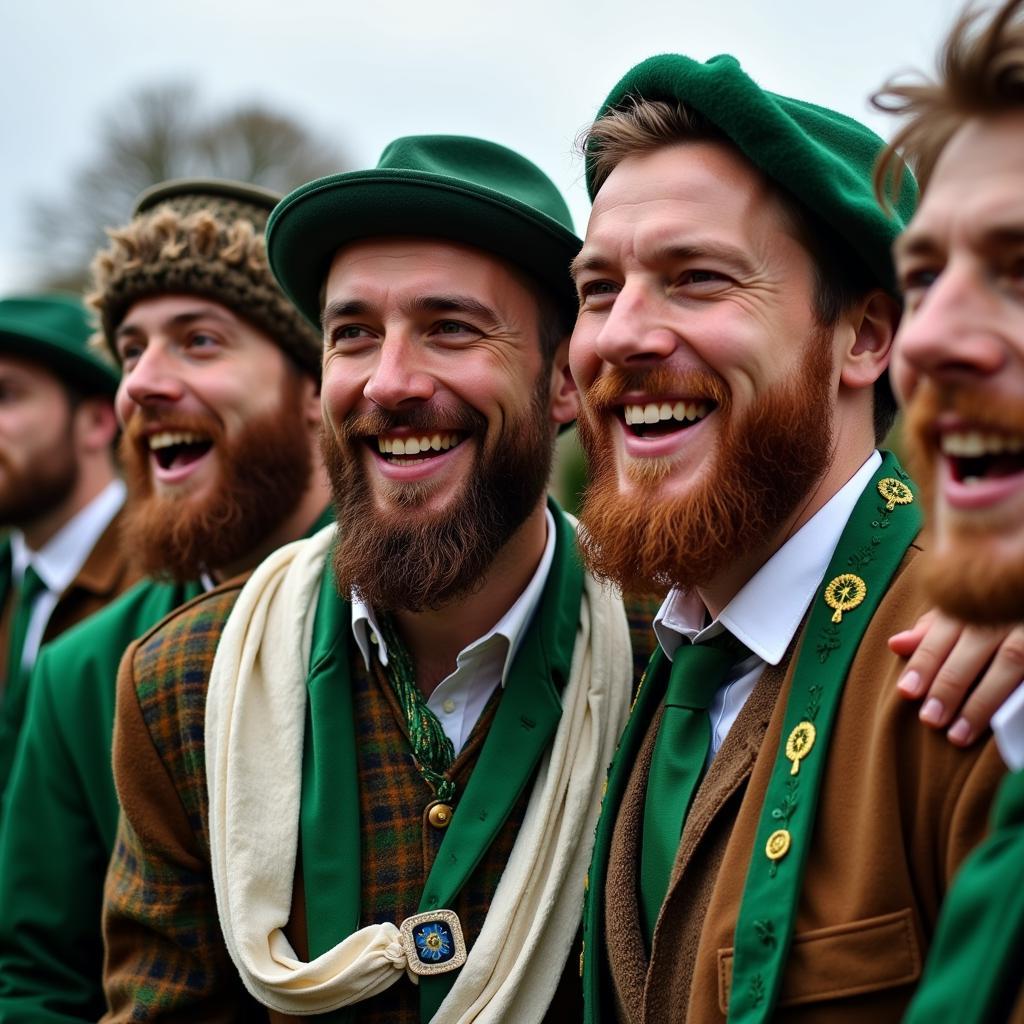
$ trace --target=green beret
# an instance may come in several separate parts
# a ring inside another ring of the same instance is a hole
[[[307,183],[286,196],[271,213],[267,228],[268,259],[281,288],[311,323],[320,324],[320,296],[334,254],[344,245],[361,239],[405,235],[448,240],[480,248],[525,270],[553,296],[569,328],[576,318],[577,299],[568,274],[568,264],[581,248],[566,203],[551,180],[534,164],[511,149],[478,138],[436,135],[403,137],[387,145],[375,169],[333,175]]]
[[[46,294],[0,299],[0,351],[33,360],[81,392],[113,396],[118,387],[119,375],[114,368],[94,355],[86,343],[94,330],[83,304],[72,295]]]
[[[850,245],[883,288],[896,291],[889,247],[913,214],[917,196],[916,184],[908,171],[892,216],[882,210],[874,197],[872,178],[875,163],[886,143],[860,122],[832,110],[764,90],[747,75],[733,56],[719,55],[702,64],[683,55],[667,54],[647,59],[631,69],[610,92],[597,117],[637,100],[682,102],[713,124],[756,166]],[[587,158],[587,184],[592,200],[595,194],[593,161]]]

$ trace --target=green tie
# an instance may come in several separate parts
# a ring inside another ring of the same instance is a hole
[[[711,729],[708,711],[715,693],[728,676],[730,669],[748,653],[730,634],[724,632],[707,643],[681,645],[675,653],[664,703],[664,709],[654,747],[645,800],[640,880],[641,907],[649,945],[661,906],[665,898],[685,819],[702,777],[711,742]]]
[[[7,700],[17,688],[17,683],[21,675],[23,658],[23,651],[29,624],[37,597],[47,588],[31,565],[27,565],[21,584],[16,593],[14,612],[12,616],[9,640],[6,686]]]

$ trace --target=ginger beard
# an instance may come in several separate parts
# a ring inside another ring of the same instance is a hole
[[[277,410],[249,419],[238,437],[228,438],[220,421],[211,416],[152,415],[163,429],[200,433],[210,438],[220,474],[216,484],[207,494],[155,494],[150,469],[150,452],[143,432],[150,424],[146,409],[139,409],[126,426],[119,446],[129,492],[121,539],[140,570],[145,574],[184,582],[198,578],[202,572],[233,565],[256,549],[296,507],[308,486],[313,467],[309,434],[300,414],[302,381],[299,373],[286,373]]]
[[[703,370],[681,376],[661,367],[644,372],[614,369],[587,390],[578,424],[590,476],[580,517],[584,529],[581,539],[585,560],[596,576],[615,582],[626,594],[660,594],[670,587],[691,588],[709,584],[729,563],[768,544],[826,471],[832,456],[831,330],[821,328],[810,337],[801,362],[791,378],[759,396],[744,415],[733,414],[729,395],[720,376]],[[650,394],[678,394],[706,398],[717,404],[713,415],[723,418],[716,449],[694,487],[682,496],[660,496],[658,487],[674,472],[671,458],[630,463],[624,470],[632,483],[628,495],[620,492],[612,437],[614,405],[630,389],[641,389]]]
[[[489,450],[486,446],[487,419],[468,405],[430,405],[396,413],[380,409],[347,417],[334,432],[325,427],[320,437],[340,529],[332,560],[339,591],[349,597],[355,592],[376,611],[437,609],[480,588],[494,559],[534,509],[547,487],[553,455],[555,433],[548,409],[549,372],[543,372],[527,409],[510,420]],[[364,460],[367,440],[376,448],[376,437],[401,426],[428,433],[457,430],[478,446],[472,466],[457,495],[438,513],[425,513],[419,508],[432,488],[431,483],[395,485],[379,480],[372,484]]]
[[[18,465],[7,452],[0,448],[0,525],[21,528],[41,518],[67,501],[77,485],[79,474],[79,467],[75,457],[72,420],[73,412],[69,411],[67,423],[43,458],[36,454],[22,465]]]
[[[944,506],[938,494],[937,478],[943,457],[938,448],[934,426],[941,413],[953,413],[972,424],[973,429],[1012,436],[1024,432],[1024,412],[1009,402],[995,403],[990,396],[953,387],[939,389],[928,379],[921,381],[906,408],[904,437],[909,465],[921,491],[925,508],[931,512],[934,544],[927,552],[924,581],[929,596],[942,610],[959,619],[982,624],[1002,624],[1018,621],[1024,614],[1024,525],[1016,514],[999,509],[962,511]],[[1001,472],[997,458],[988,457],[989,466],[977,470],[978,475]],[[1020,456],[1005,455],[1005,469],[1019,469]],[[1005,537],[1019,541],[1014,547],[999,542]],[[954,471],[959,474],[975,468],[960,465]],[[981,460],[957,459],[958,464]]]

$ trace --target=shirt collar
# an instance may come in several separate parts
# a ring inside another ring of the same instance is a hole
[[[881,464],[881,456],[876,450],[847,483],[764,564],[711,623],[705,626],[707,611],[696,591],[672,590],[654,619],[654,627],[659,643],[670,659],[684,638],[697,642],[708,639],[723,627],[765,662],[776,666],[785,654],[818,588],[857,500]]]
[[[459,655],[457,661],[460,665],[490,647],[494,638],[503,638],[507,647],[501,670],[501,684],[505,684],[508,672],[542,595],[554,558],[556,527],[550,509],[545,508],[546,544],[536,571],[519,597],[490,631],[468,645]],[[381,636],[375,612],[355,593],[352,598],[352,630],[354,639],[362,655],[368,671],[372,668],[370,648],[375,647],[381,664],[386,667],[388,663],[388,652]]]
[[[125,484],[119,479],[115,479],[86,506],[77,513],[37,552],[29,548],[21,531],[13,530],[11,534],[12,580],[20,584],[27,566],[31,565],[50,592],[59,594],[64,592],[78,574],[98,540],[123,505],[126,492]]]

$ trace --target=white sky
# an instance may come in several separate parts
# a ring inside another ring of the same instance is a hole
[[[399,135],[441,132],[477,135],[510,145],[538,163],[564,191],[582,235],[589,205],[571,143],[618,79],[637,61],[663,51],[681,52],[702,60],[721,52],[732,52],[763,86],[859,116],[884,135],[891,133],[891,120],[870,110],[866,97],[893,71],[933,67],[938,45],[961,5],[960,0],[624,0],[519,0],[518,4],[440,0],[170,0],[157,4],[128,0],[36,0],[5,4],[0,49],[0,93],[3,97],[0,172],[0,294],[25,282],[26,207],[31,197],[60,195],[68,176],[92,153],[92,138],[99,116],[140,85],[168,79],[195,81],[203,102],[215,107],[256,98],[297,117],[339,142],[354,168],[373,166],[386,143]]]

